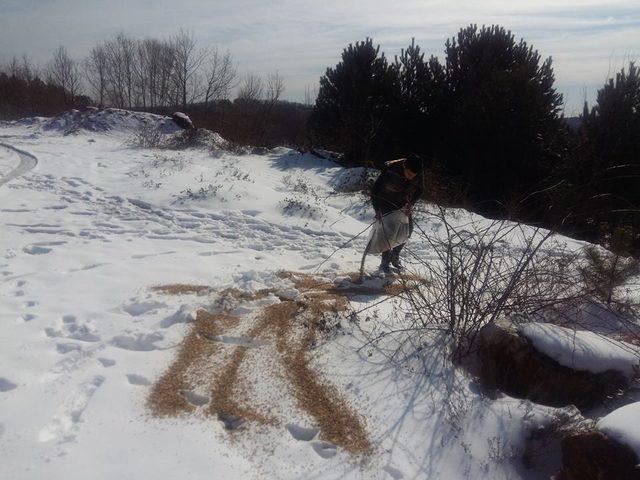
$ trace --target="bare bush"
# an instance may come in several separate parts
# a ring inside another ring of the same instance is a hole
[[[166,146],[166,142],[162,133],[156,126],[150,125],[143,125],[135,130],[128,139],[127,143],[131,146],[145,148],[160,148]]]
[[[240,101],[249,102],[261,100],[263,96],[264,88],[264,82],[260,76],[253,74],[246,74],[238,93],[237,98]]]
[[[440,330],[451,342],[451,356],[458,361],[474,351],[480,328],[504,316],[533,316],[552,307],[581,300],[585,293],[577,267],[578,255],[559,242],[553,240],[553,232],[500,220],[478,219],[460,223],[441,207],[434,212],[425,211],[418,215],[439,227],[438,233],[426,232],[417,224],[417,237],[429,246],[429,258],[414,253],[412,263],[426,280],[419,288],[407,289],[406,295],[411,307],[412,331]]]
[[[231,90],[236,85],[237,69],[233,63],[232,55],[229,51],[221,55],[216,47],[208,51],[208,67],[205,74],[206,80],[204,96],[205,111],[208,107],[210,102],[228,98]]]

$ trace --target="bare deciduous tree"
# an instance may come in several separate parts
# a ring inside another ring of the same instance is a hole
[[[243,101],[257,101],[262,99],[264,88],[264,83],[261,77],[255,74],[246,74],[238,93],[237,99]]]
[[[97,45],[91,49],[89,55],[84,61],[85,75],[94,97],[98,102],[101,108],[105,103],[107,91],[108,60],[106,50],[103,45]]]
[[[69,56],[64,46],[59,46],[55,51],[51,60],[48,65],[47,74],[48,81],[52,84],[63,88],[69,97],[67,100],[70,104],[79,93],[81,86],[81,82],[80,73],[77,62]]]
[[[201,80],[200,82],[199,71],[207,55],[206,50],[198,49],[195,39],[192,34],[183,30],[181,30],[172,40],[171,44],[173,48],[175,59],[175,68],[173,74],[174,84],[183,108],[185,110],[188,104],[194,101],[202,95]]]
[[[246,74],[240,87],[236,101],[239,108],[240,119],[239,125],[242,132],[240,136],[242,142],[256,145],[264,143],[264,139],[275,107],[284,91],[284,80],[277,72],[268,76],[266,82],[259,76],[255,74]]]
[[[160,41],[156,39],[145,39],[138,42],[137,48],[136,71],[138,95],[141,106],[146,107],[154,107],[166,104],[167,100],[169,80],[173,70],[173,51],[166,41]]]
[[[231,90],[235,85],[237,70],[233,63],[231,53],[228,51],[221,55],[216,47],[209,51],[209,60],[208,69],[206,73],[206,89],[204,95],[205,108],[207,108],[209,102],[228,98]]]
[[[29,83],[38,75],[37,68],[32,63],[28,56],[24,55],[19,60],[17,56],[13,56],[11,61],[7,65],[5,71],[11,76],[24,80]]]
[[[268,76],[267,85],[266,102],[271,106],[275,104],[280,98],[285,88],[283,79],[278,72],[273,73]]]

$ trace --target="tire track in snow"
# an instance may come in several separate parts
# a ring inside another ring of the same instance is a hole
[[[11,180],[19,177],[32,169],[37,165],[38,161],[36,157],[30,153],[19,149],[5,143],[0,142],[0,146],[6,149],[13,151],[19,155],[20,163],[15,168],[6,175],[0,178],[0,187]]]

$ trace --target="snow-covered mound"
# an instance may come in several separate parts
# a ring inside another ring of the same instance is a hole
[[[45,131],[54,131],[68,134],[83,131],[107,133],[112,132],[129,133],[144,127],[156,128],[167,134],[177,132],[182,129],[169,117],[143,112],[137,112],[114,108],[98,109],[94,107],[89,107],[83,110],[70,110],[52,118],[36,117],[17,120],[15,124],[41,129]]]
[[[635,451],[636,455],[640,458],[640,402],[636,402],[624,406],[612,412],[599,420],[597,424],[597,428],[607,435],[619,442],[628,446]]]
[[[640,364],[640,347],[610,338],[603,335],[588,331],[579,331],[548,323],[527,323],[519,326],[519,332],[531,341],[534,347],[539,351],[552,358],[562,365],[577,370],[584,370],[599,374],[608,370],[615,370],[629,377],[634,375]]]

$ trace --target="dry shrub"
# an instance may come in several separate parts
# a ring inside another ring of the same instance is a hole
[[[156,125],[148,124],[143,124],[142,126],[132,132],[127,142],[130,146],[144,148],[160,148],[165,146],[165,141],[162,133]]]
[[[452,223],[452,216],[441,207],[434,212],[422,212],[432,223],[442,225],[438,234],[427,233],[416,223],[417,236],[429,246],[430,259],[413,254],[418,269],[425,272],[425,281],[417,288],[407,289],[405,293],[410,305],[413,322],[407,329],[419,340],[420,333],[430,330],[442,330],[452,341],[451,352],[454,359],[459,360],[476,350],[479,329],[499,318],[511,315],[532,316],[548,308],[577,301],[584,296],[577,269],[577,254],[569,251],[565,244],[553,241],[553,232],[501,220],[473,219],[465,223]]]

